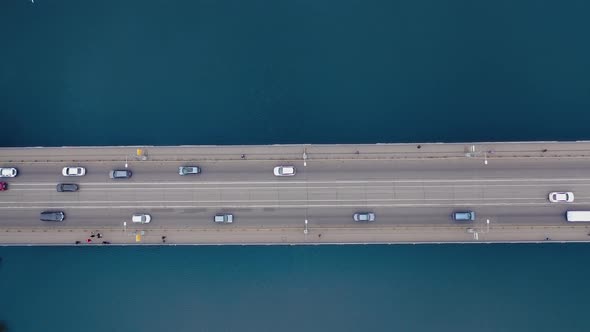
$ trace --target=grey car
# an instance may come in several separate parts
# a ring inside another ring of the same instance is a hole
[[[62,211],[45,211],[40,213],[40,220],[43,221],[52,221],[56,222],[63,221],[65,218],[65,213]]]
[[[79,190],[79,186],[77,184],[69,183],[59,183],[56,188],[57,190],[57,192],[75,192]]]
[[[458,211],[453,213],[453,219],[456,221],[474,221],[476,217],[475,212],[471,211]]]
[[[183,176],[186,175],[196,175],[201,173],[201,169],[197,166],[182,166],[180,167],[179,168],[179,175]]]
[[[132,172],[129,170],[113,170],[111,171],[110,171],[109,175],[111,179],[124,179],[129,178],[132,176]]]
[[[375,221],[376,218],[375,213],[371,212],[358,212],[353,215],[353,220],[357,222],[371,222]]]

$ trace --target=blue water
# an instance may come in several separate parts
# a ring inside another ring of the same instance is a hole
[[[589,270],[590,245],[409,245],[403,246],[255,247],[81,248],[0,248],[3,260],[0,266],[0,312],[15,331],[302,331],[429,331],[454,332],[467,331],[590,331],[587,311],[590,304]]]
[[[590,44],[588,40],[590,5],[589,1],[345,0],[105,0],[97,1],[7,0],[0,2],[0,146],[123,145],[427,142],[590,139]],[[12,331],[143,331],[495,331],[590,331],[587,315],[590,247],[583,245],[440,245],[424,246],[85,248],[0,248],[0,317]]]
[[[590,2],[583,0],[557,1],[531,0],[470,1],[466,0],[248,0],[108,0],[94,1],[10,0],[0,2],[0,106],[4,114],[11,114],[0,132],[0,146],[239,144],[307,143],[342,143],[540,140],[590,139],[586,125],[590,122],[590,45],[588,41]]]

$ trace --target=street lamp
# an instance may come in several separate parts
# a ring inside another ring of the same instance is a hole
[[[305,219],[305,227],[304,231],[303,231],[306,236],[308,233],[308,221],[309,220]]]
[[[304,148],[303,156],[304,166],[304,167],[307,166],[307,161],[308,157],[306,152],[306,148]]]
[[[125,235],[127,233],[126,230],[127,222],[125,221],[123,222],[124,230]]]
[[[126,154],[125,159],[125,168],[128,168],[128,158]]]
[[[479,240],[479,234],[485,234],[489,232],[490,219],[486,219],[486,230],[478,229],[482,227],[470,228],[469,229],[468,227],[467,232],[473,234],[475,240]]]
[[[488,164],[487,155],[487,151],[484,151],[484,165],[487,165]]]

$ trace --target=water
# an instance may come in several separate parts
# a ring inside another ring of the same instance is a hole
[[[173,0],[37,1],[11,0],[0,3],[1,50],[0,55],[0,106],[5,114],[13,114],[0,131],[0,146],[123,145],[341,143],[542,140],[590,139],[586,126],[590,119],[590,43],[585,42],[590,28],[590,2],[582,0],[561,2],[530,0],[519,1],[355,0],[250,0]]]
[[[588,331],[587,309],[590,304],[590,289],[587,285],[590,269],[585,262],[590,254],[589,245],[468,245],[277,247],[61,248],[0,248],[3,259],[0,268],[0,312],[17,331],[299,331]]]
[[[587,128],[590,117],[590,44],[588,40],[590,1],[549,2],[545,1],[328,0],[272,1],[155,0],[97,1],[5,0],[0,3],[0,111],[3,116],[0,146],[237,144],[548,140],[590,139]],[[13,331],[372,331],[590,331],[587,315],[590,246],[582,245],[436,245],[426,246],[60,248],[0,248],[0,316]]]

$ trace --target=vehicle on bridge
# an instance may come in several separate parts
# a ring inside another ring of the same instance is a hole
[[[62,175],[65,176],[69,177],[70,176],[84,176],[86,173],[86,169],[83,167],[64,167],[62,170]]]
[[[549,201],[553,203],[569,202],[568,203],[574,202],[574,196],[573,192],[551,192],[549,195]]]
[[[59,183],[56,188],[57,192],[75,192],[79,190],[79,186],[77,184],[69,183]]]
[[[567,211],[566,214],[566,218],[568,222],[590,222],[590,211]]]
[[[233,215],[231,214],[219,214],[214,216],[214,222],[217,223],[233,223]]]
[[[132,221],[133,223],[137,223],[146,224],[151,222],[151,215],[147,214],[134,214],[132,217]]]
[[[296,174],[296,170],[294,166],[278,166],[274,168],[274,175],[279,177],[286,176],[293,176]]]
[[[179,175],[183,176],[188,175],[196,175],[201,173],[201,169],[197,166],[182,166],[180,167],[179,168]]]
[[[16,177],[18,173],[18,170],[15,168],[0,168],[0,178],[9,177]]]
[[[40,217],[41,221],[53,221],[57,222],[62,221],[65,219],[65,213],[62,211],[43,211],[45,212],[41,212]]]
[[[0,191],[4,191],[8,189],[8,184],[5,182],[0,182]]]
[[[453,213],[453,220],[456,221],[474,221],[476,217],[475,212],[471,211],[458,211]]]
[[[371,212],[358,212],[353,215],[353,220],[357,222],[371,222],[375,221],[376,218],[375,213]]]
[[[111,172],[110,170],[109,177],[112,179],[126,179],[131,177],[132,176],[132,172],[129,170],[112,170]]]

